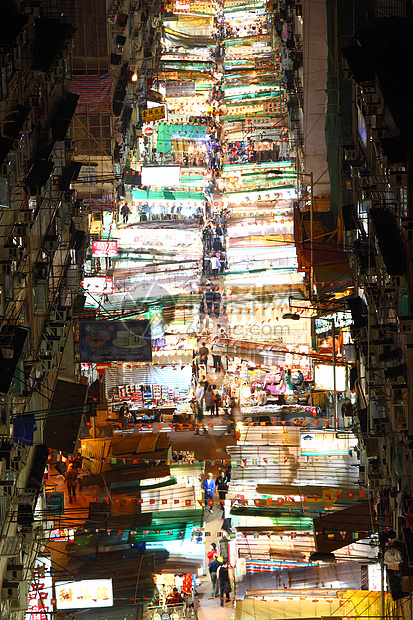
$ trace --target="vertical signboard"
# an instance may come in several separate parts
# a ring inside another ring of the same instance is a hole
[[[53,612],[52,599],[52,588],[51,559],[47,557],[39,557],[36,559],[33,574],[33,579],[30,586],[28,598],[28,604],[27,611],[25,615],[25,620],[50,620]]]

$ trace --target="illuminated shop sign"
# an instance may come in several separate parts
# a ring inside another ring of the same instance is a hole
[[[151,361],[151,335],[150,322],[146,320],[131,320],[127,321],[79,321],[80,356],[82,362],[95,363],[103,363],[115,361],[121,362],[140,361]]]
[[[57,582],[55,585],[56,595],[56,605],[58,610],[88,608],[109,607],[113,607],[113,592],[111,579],[96,579],[90,580]]]
[[[343,433],[327,432],[303,432],[300,436],[300,454],[306,456],[317,456],[324,455],[335,456],[348,455],[349,451],[349,436]]]
[[[339,392],[346,392],[346,367],[342,366],[337,366],[322,364],[316,364],[314,367],[314,372],[315,390],[334,390],[334,373],[335,375],[335,390]]]
[[[118,250],[117,241],[92,241],[92,255],[98,257],[106,257],[117,256]]]
[[[175,187],[180,185],[180,166],[142,166],[142,185],[146,186]]]
[[[162,105],[147,109],[141,111],[143,123],[147,123],[164,119],[166,115],[165,112],[165,107]]]
[[[51,559],[47,557],[38,557],[35,562],[33,573],[33,579],[31,583],[28,598],[28,604],[27,611],[25,615],[26,620],[48,620],[53,613],[52,598],[52,588],[51,563]]]
[[[325,317],[317,318],[315,320],[315,333],[317,334],[330,332],[332,328],[332,321],[334,318],[335,328],[340,329],[351,326],[353,322],[352,317],[350,312],[338,312],[334,315],[326,315]]]

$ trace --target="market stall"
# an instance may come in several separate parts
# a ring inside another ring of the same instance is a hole
[[[106,369],[104,378],[105,392],[108,405],[108,417],[117,419],[121,404],[126,404],[137,422],[148,422],[154,420],[159,420],[162,414],[173,415],[176,410],[188,407],[183,403],[187,402],[192,379],[192,356],[191,363],[181,366],[175,365],[117,366]]]

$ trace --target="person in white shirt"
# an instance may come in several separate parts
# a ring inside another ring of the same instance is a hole
[[[211,255],[211,262],[212,276],[215,280],[218,276],[219,269],[220,267],[220,260],[216,257],[218,256],[213,255],[212,257]]]

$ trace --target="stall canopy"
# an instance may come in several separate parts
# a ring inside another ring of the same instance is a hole
[[[44,443],[50,448],[61,451],[68,454],[73,454],[75,449],[83,414],[83,410],[86,400],[88,386],[83,384],[77,384],[68,380],[58,379],[56,385],[49,411],[46,420],[44,430]]]
[[[374,528],[373,523],[373,510],[370,502],[362,502],[364,503],[332,513],[325,514],[315,519],[314,520],[314,528],[316,548],[318,552],[329,553],[341,548],[356,540],[370,537]]]
[[[288,567],[289,581],[289,587],[296,588],[315,588],[322,581],[328,588],[331,584],[339,582],[342,586],[356,589],[361,587],[361,571],[355,571],[354,562],[341,562],[336,564],[309,565],[296,567],[292,566]],[[275,575],[271,560],[254,563],[247,561],[247,574],[236,584],[240,592],[246,590],[248,594],[258,590],[266,592],[272,592],[276,583]]]
[[[130,384],[149,385],[165,385],[176,388],[183,391],[188,392],[191,384],[192,374],[192,370],[191,365],[185,365],[184,367],[170,366],[161,367],[148,365],[128,368],[124,367],[119,367],[107,368],[105,371],[105,387],[107,399],[112,392],[114,388],[120,385]]]
[[[205,126],[189,124],[176,124],[160,123],[158,129],[157,145],[156,149],[158,153],[169,153],[172,149],[172,139],[206,139],[206,135],[207,131]]]
[[[323,597],[313,596],[310,598],[298,595],[294,598],[290,590],[283,596],[281,595],[275,599],[267,601],[256,598],[251,598],[236,602],[236,620],[294,620],[298,618],[312,619],[324,617],[342,617],[342,613],[340,603],[342,602],[332,593],[328,600]]]

